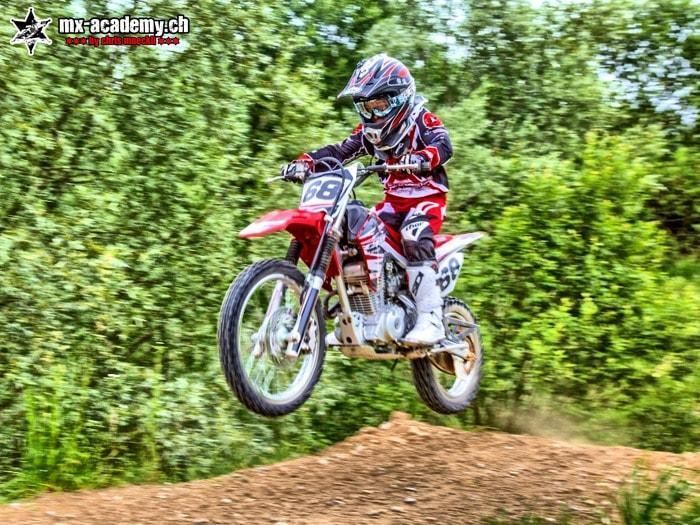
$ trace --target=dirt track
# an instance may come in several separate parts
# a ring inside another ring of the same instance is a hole
[[[466,432],[414,422],[402,414],[397,414],[378,428],[366,428],[354,436],[315,455],[273,465],[244,470],[218,478],[172,485],[136,486],[62,494],[46,494],[31,502],[0,507],[0,524],[20,524],[208,524],[353,524],[357,523],[436,524],[480,524],[483,519],[505,509],[512,517],[532,512],[544,518],[555,518],[566,508],[579,522],[595,516],[610,506],[612,497],[640,459],[654,470],[670,464],[684,468],[686,478],[697,480],[700,453],[678,455],[618,447],[601,447],[559,442],[543,438],[488,432]]]

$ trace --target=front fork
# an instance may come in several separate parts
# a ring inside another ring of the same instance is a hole
[[[252,352],[253,356],[257,358],[261,356],[264,350],[263,338],[267,328],[267,324],[272,314],[281,307],[288,287],[281,281],[276,283],[269,303],[265,314],[263,323],[257,334],[254,335],[254,346]],[[298,240],[293,238],[290,243],[285,259],[296,266],[298,262],[301,250],[301,244]]]
[[[299,355],[303,341],[303,336],[308,328],[309,323],[320,294],[330,262],[336,246],[340,238],[340,232],[336,231],[328,224],[319,242],[319,247],[316,252],[302,293],[302,306],[293,329],[288,338],[288,344],[286,352],[287,357],[295,358]],[[317,322],[323,322],[322,318]],[[293,246],[290,245],[290,252]]]

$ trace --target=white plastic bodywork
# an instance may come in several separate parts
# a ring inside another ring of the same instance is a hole
[[[464,259],[464,254],[460,251],[455,251],[442,258],[438,264],[437,277],[437,281],[440,288],[440,295],[445,298],[455,287],[458,279]]]
[[[464,259],[464,255],[462,252],[466,247],[485,236],[485,232],[473,232],[471,233],[459,234],[455,236],[447,242],[436,248],[436,256],[438,263],[438,274],[437,278],[440,289],[441,296],[446,297],[455,287],[460,274]]]
[[[407,261],[405,257],[391,246],[388,241],[382,241],[382,246],[387,253],[391,254],[396,261],[402,268],[406,268],[407,264]]]
[[[439,263],[447,256],[457,251],[460,251],[472,244],[486,235],[484,232],[472,232],[470,233],[460,234],[456,235],[447,242],[436,248],[436,257]]]

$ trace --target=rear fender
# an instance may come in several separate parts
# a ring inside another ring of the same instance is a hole
[[[453,235],[449,236],[449,240],[443,243],[437,242],[438,245],[436,249],[436,257],[439,263],[445,258],[454,253],[461,251],[468,246],[486,235],[484,232],[473,232],[469,233]]]
[[[440,289],[441,296],[445,297],[455,288],[461,269],[464,259],[463,249],[484,236],[484,232],[474,232],[472,233],[462,234],[451,236],[444,242],[439,244],[436,250],[436,257],[438,262],[437,279]]]

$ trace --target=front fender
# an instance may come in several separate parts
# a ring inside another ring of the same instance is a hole
[[[239,237],[244,238],[257,238],[266,236],[273,233],[286,230],[296,237],[301,238],[311,234],[319,235],[322,230],[325,212],[321,211],[310,211],[298,209],[290,210],[277,210],[269,212],[256,220],[240,231]]]
[[[276,232],[287,231],[301,243],[300,259],[310,268],[325,225],[325,211],[312,211],[300,209],[292,210],[278,210],[267,213],[250,224],[239,233],[239,237],[248,239],[263,237]],[[330,280],[339,273],[339,265],[334,256],[328,269],[324,286],[327,290],[331,289]]]

